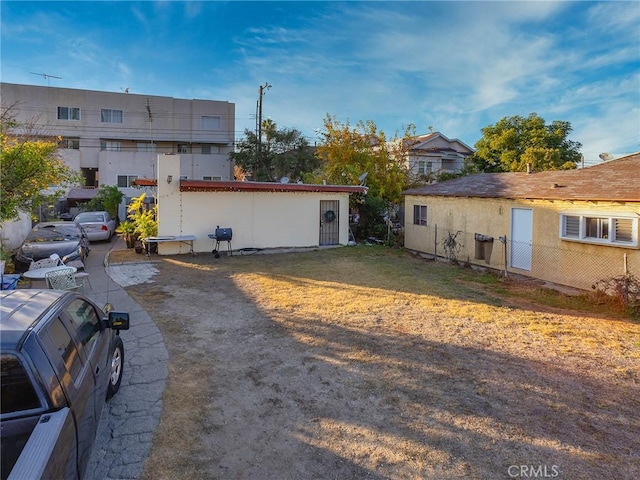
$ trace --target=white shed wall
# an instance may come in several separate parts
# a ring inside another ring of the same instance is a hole
[[[349,238],[348,221],[349,193],[289,192],[179,192],[179,164],[160,155],[158,159],[158,204],[159,236],[195,235],[194,252],[211,252],[214,243],[207,235],[214,233],[216,226],[233,229],[232,248],[238,250],[245,248],[281,248],[318,246],[320,235],[320,200],[339,200],[340,208],[336,218],[339,223],[339,244],[346,245]],[[171,242],[159,244],[159,254],[188,253],[188,245]],[[225,241],[219,247],[223,251],[228,247]],[[168,175],[172,175],[172,183],[167,182]]]

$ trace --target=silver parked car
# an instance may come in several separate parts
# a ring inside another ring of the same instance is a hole
[[[116,222],[106,211],[94,211],[92,212],[83,212],[78,214],[74,219],[75,222],[83,227],[90,241],[110,241],[115,232]]]

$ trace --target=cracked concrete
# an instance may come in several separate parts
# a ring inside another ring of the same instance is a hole
[[[145,460],[151,449],[153,436],[160,419],[163,406],[162,399],[167,377],[168,353],[165,347],[162,335],[152,319],[126,292],[122,287],[151,282],[158,271],[151,262],[109,265],[108,258],[110,250],[127,248],[119,237],[111,243],[94,243],[86,264],[86,270],[91,276],[84,293],[100,306],[108,302],[113,304],[115,310],[128,311],[130,315],[130,330],[121,332],[125,350],[125,365],[120,390],[107,404],[103,410],[94,448],[86,474],[87,480],[119,480],[140,478]]]

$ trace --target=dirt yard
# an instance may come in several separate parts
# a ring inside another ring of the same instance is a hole
[[[170,353],[169,378],[164,397],[164,411],[143,475],[143,479],[498,479],[503,478],[640,479],[640,323],[598,313],[584,299],[574,300],[501,281],[494,277],[378,247],[358,247],[311,252],[214,258],[211,254],[153,258],[160,273],[152,283],[126,288],[157,322]],[[554,307],[538,305],[535,297],[553,298]],[[583,311],[568,310],[566,305],[582,305]],[[131,252],[120,252],[121,260],[131,256]]]

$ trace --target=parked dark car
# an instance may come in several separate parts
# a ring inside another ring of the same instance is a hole
[[[17,272],[21,273],[27,270],[32,261],[48,258],[53,254],[58,254],[64,263],[76,260],[84,261],[90,252],[90,242],[83,228],[74,222],[43,222],[35,225],[15,254],[15,267]]]
[[[88,298],[77,293],[60,290],[19,290],[0,292],[0,365],[1,377],[0,428],[1,436],[0,479],[84,479],[105,401],[119,390],[122,379],[124,360],[124,348],[119,332],[129,328],[129,314],[100,308]]]

